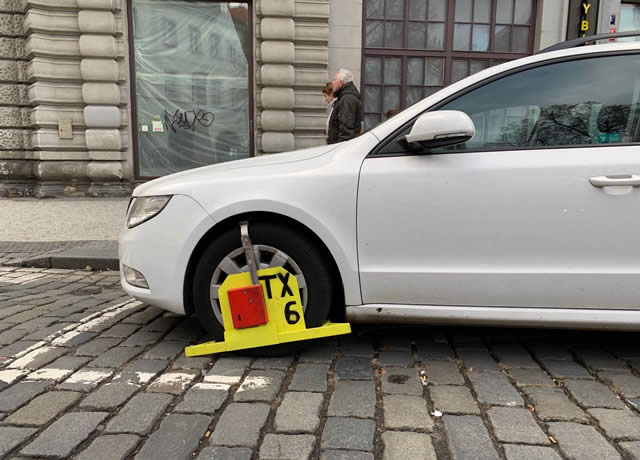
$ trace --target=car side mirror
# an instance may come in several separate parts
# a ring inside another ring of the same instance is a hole
[[[450,110],[443,110],[424,113],[417,118],[409,134],[404,137],[407,144],[412,147],[414,146],[429,149],[453,145],[466,142],[472,138],[475,134],[475,127],[470,117],[466,114],[460,111]]]

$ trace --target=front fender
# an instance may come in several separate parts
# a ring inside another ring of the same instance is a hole
[[[235,202],[223,207],[217,208],[209,214],[214,221],[221,222],[236,216],[257,213],[268,213],[288,218],[295,221],[304,226],[316,235],[325,245],[336,263],[344,287],[345,301],[347,305],[358,305],[362,303],[357,262],[357,249],[355,237],[355,213],[353,217],[353,225],[345,225],[344,221],[340,225],[338,216],[328,222],[320,219],[309,212],[300,208],[289,206],[281,202],[263,199],[258,199],[250,201]]]

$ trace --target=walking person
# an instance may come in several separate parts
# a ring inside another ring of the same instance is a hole
[[[352,139],[356,137],[361,133],[361,129],[363,116],[360,95],[353,82],[353,76],[351,72],[345,69],[340,69],[336,74],[332,83],[333,93],[336,99],[331,118],[329,119],[327,144],[332,144]]]
[[[326,102],[328,106],[327,109],[327,114],[325,132],[325,137],[329,136],[328,135],[330,121],[332,116],[336,99],[333,94],[332,82],[328,82],[325,86],[322,91]]]

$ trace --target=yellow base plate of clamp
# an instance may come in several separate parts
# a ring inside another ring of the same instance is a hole
[[[225,330],[224,334],[225,340],[221,342],[212,341],[197,345],[190,346],[185,349],[186,356],[190,357],[280,344],[346,334],[351,332],[350,323],[338,323],[326,322],[323,326],[307,329],[305,324],[301,301],[296,277],[281,267],[258,270],[258,274],[263,291],[269,320],[266,324],[254,327],[239,329],[234,328],[227,294],[229,290],[251,285],[251,278],[249,273],[234,274],[227,277],[219,289],[218,293]]]

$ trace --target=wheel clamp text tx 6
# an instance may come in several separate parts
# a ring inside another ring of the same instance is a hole
[[[224,341],[220,342],[213,341],[187,347],[185,351],[186,356],[196,356],[279,344],[351,333],[350,324],[326,322],[322,327],[306,328],[300,295],[296,277],[282,267],[257,270],[254,250],[248,232],[248,224],[243,222],[241,226],[241,237],[250,273],[241,273],[228,276],[218,290],[224,326]]]

